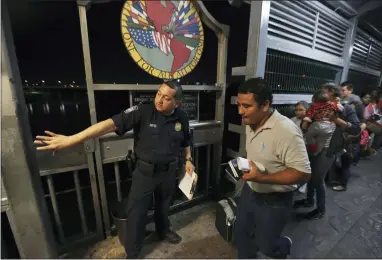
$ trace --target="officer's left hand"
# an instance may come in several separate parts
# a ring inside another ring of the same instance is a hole
[[[194,169],[194,168],[193,164],[189,161],[187,161],[185,166],[186,170],[187,173],[191,176],[192,176]]]
[[[248,159],[251,169],[249,172],[242,172],[244,173],[242,177],[243,180],[246,181],[255,181],[255,183],[257,179],[261,174],[256,165],[253,161],[249,160]]]

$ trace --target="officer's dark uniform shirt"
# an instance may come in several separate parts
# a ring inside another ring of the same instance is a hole
[[[166,115],[156,110],[154,103],[145,103],[134,106],[116,115],[111,118],[116,126],[117,127],[116,134],[121,136],[132,129],[134,130],[134,149],[136,154],[139,159],[148,163],[157,164],[165,164],[174,161],[179,155],[181,147],[186,147],[190,146],[189,119],[186,113],[182,110],[178,108],[175,109],[172,115]]]

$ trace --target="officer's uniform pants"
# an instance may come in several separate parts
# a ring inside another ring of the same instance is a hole
[[[127,223],[127,238],[124,246],[128,258],[138,258],[141,249],[145,238],[145,229],[147,221],[147,214],[154,192],[155,209],[154,216],[155,220],[156,230],[159,235],[163,235],[169,230],[170,226],[168,215],[172,197],[176,186],[176,173],[177,163],[172,163],[167,167],[157,168],[153,165],[140,161],[139,160],[133,174],[132,184],[128,199],[128,204],[126,213],[128,218]]]

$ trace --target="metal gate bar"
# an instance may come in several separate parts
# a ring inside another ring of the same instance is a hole
[[[90,1],[77,1],[80,21],[81,37],[85,71],[87,91],[89,106],[90,117],[92,125],[97,123],[96,109],[95,102],[95,97],[93,87],[93,79],[91,63],[91,57],[90,53],[88,32],[87,17],[87,8],[90,4]],[[107,203],[106,194],[102,164],[101,155],[99,147],[100,146],[98,137],[94,141],[94,149],[90,152],[94,153],[96,165],[97,173],[93,182],[97,182],[98,178],[98,186],[101,199],[103,225],[104,230],[107,236],[111,235],[110,234],[110,227],[109,212]],[[89,156],[89,161],[93,159],[93,153],[90,160]],[[99,203],[97,200],[97,206]],[[100,221],[99,225],[102,225]],[[102,229],[101,227],[98,228]]]
[[[76,193],[78,206],[80,214],[81,224],[81,225],[84,237],[85,236],[88,234],[88,228],[85,216],[83,202],[82,195],[79,178],[78,173],[79,173],[77,169],[76,171],[73,172],[73,174],[74,180]]]
[[[65,238],[62,226],[62,222],[60,217],[58,205],[55,191],[52,175],[48,175],[47,178],[48,187],[52,205],[54,213],[54,216],[58,233],[60,242],[63,244],[65,243]]]
[[[118,202],[120,202],[122,200],[121,185],[120,175],[118,162],[114,162],[114,170],[116,182],[117,196]]]
[[[210,176],[211,170],[211,145],[207,145],[206,147],[207,149],[207,153],[206,170],[206,177],[205,192],[208,196],[209,192],[210,184],[210,180],[211,174]]]

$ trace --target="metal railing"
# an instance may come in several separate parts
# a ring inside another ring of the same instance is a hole
[[[102,226],[96,225],[96,213],[91,204],[92,190],[97,181],[91,175],[86,163],[87,143],[82,147],[78,146],[58,154],[58,158],[51,158],[50,152],[38,152],[38,158],[41,170],[40,174],[44,184],[46,181],[47,191],[45,197],[47,201],[55,231],[56,239],[60,249],[60,253],[64,253],[69,249],[93,239],[99,239],[98,235],[103,232]],[[111,133],[100,137],[100,146],[104,171],[106,193],[104,198],[101,194],[101,199],[107,201],[109,213],[116,203],[127,197],[132,178],[132,173],[128,167],[123,167],[129,150],[133,149],[133,132],[127,132],[123,138]],[[208,122],[193,122],[191,126],[194,145],[192,150],[196,171],[199,175],[199,187],[193,200],[189,201],[177,192],[178,197],[174,197],[174,203],[169,210],[173,212],[189,204],[206,198],[209,194],[211,174],[212,145],[220,141],[219,129],[222,123],[212,121]],[[59,176],[67,177],[71,175],[71,186],[66,184],[63,190],[56,190]],[[80,178],[85,176],[89,179],[85,184],[81,184]],[[115,231],[115,224],[111,222],[110,230]],[[181,171],[177,181],[183,175]],[[199,152],[204,152],[201,159]],[[66,161],[59,160],[62,156]],[[113,177],[108,179],[107,175]],[[124,176],[120,176],[122,171]],[[70,199],[74,203],[68,202]]]

